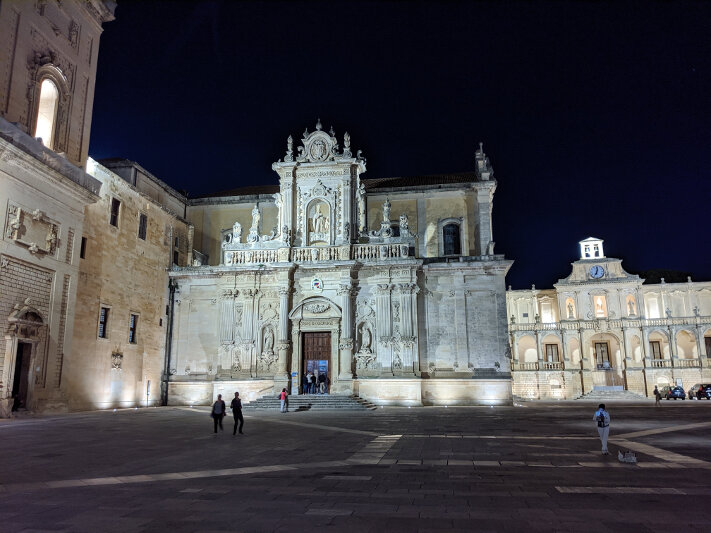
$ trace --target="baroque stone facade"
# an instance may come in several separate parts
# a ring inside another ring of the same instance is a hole
[[[711,351],[711,282],[643,284],[643,279],[625,272],[619,259],[605,257],[602,240],[592,237],[580,242],[580,259],[572,264],[572,274],[555,284],[554,289],[508,290],[506,296],[508,310],[514,396],[524,399],[572,399],[597,389],[628,390],[643,396],[651,396],[654,386],[681,385],[687,390],[695,384],[711,382],[708,356]]]
[[[47,411],[67,409],[69,396],[65,376],[66,364],[73,354],[74,310],[79,272],[79,244],[84,224],[84,208],[98,199],[100,183],[83,170],[87,156],[96,65],[101,24],[113,18],[113,3],[100,1],[28,2],[9,0],[0,3],[0,179],[0,205],[2,209],[0,251],[0,417],[9,416],[13,407]],[[43,88],[48,85],[54,90],[43,96]],[[38,126],[43,119],[48,127],[43,130]]]
[[[313,367],[329,376],[331,394],[358,394],[376,403],[408,405],[505,403],[511,400],[505,309],[504,277],[512,263],[493,253],[491,210],[496,185],[490,163],[481,146],[475,153],[475,172],[453,175],[371,180],[361,179],[367,164],[359,151],[353,156],[349,134],[342,136],[343,147],[333,131],[325,132],[319,122],[313,132],[305,131],[297,151],[289,136],[285,157],[272,165],[280,180],[279,188],[251,188],[190,200],[186,218],[195,226],[195,244],[201,246],[206,263],[171,270],[174,290],[169,397],[170,403],[203,403],[237,388],[247,400],[288,387],[297,394],[302,376]],[[315,335],[322,340],[316,349],[310,344]]]

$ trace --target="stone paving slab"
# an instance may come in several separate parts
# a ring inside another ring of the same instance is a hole
[[[231,436],[231,419],[226,419],[225,431],[214,436],[206,409],[167,408],[95,413],[4,421],[0,425],[4,453],[0,458],[0,532],[35,531],[173,531],[177,532],[224,531],[458,531],[541,531],[657,531],[666,527],[699,529],[708,525],[707,503],[711,490],[706,463],[711,463],[707,436],[711,405],[685,402],[691,408],[655,408],[649,405],[612,405],[611,451],[616,452],[615,437],[626,446],[639,448],[637,465],[628,465],[600,453],[590,405],[572,404],[485,408],[387,408],[365,413],[304,412],[284,414],[266,412],[247,416],[244,436]]]

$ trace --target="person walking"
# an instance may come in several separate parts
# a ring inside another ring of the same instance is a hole
[[[242,404],[241,400],[239,396],[239,392],[235,392],[235,396],[231,402],[231,407],[233,415],[234,423],[233,436],[236,435],[238,428],[238,421],[239,423],[239,433],[243,434],[244,419],[242,413]]]
[[[222,399],[222,395],[218,393],[217,401],[213,404],[211,416],[213,417],[214,423],[214,433],[217,433],[218,424],[220,429],[222,431],[224,430],[222,421],[226,413],[226,408],[225,403]]]
[[[661,400],[662,396],[656,385],[655,384],[654,390],[655,402],[655,406],[661,406]]]
[[[282,413],[287,412],[287,409],[288,395],[285,388],[283,388],[281,393],[280,395],[281,411]]]
[[[318,377],[318,381],[319,393],[321,395],[325,394],[326,388],[326,377],[325,373],[321,372]]]
[[[605,404],[600,404],[592,419],[597,422],[598,430],[602,446],[602,455],[609,455],[607,444],[609,433],[610,417],[605,408]]]

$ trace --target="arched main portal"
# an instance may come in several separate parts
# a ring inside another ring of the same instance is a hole
[[[5,344],[6,348],[2,376],[2,381],[4,396],[0,402],[1,416],[9,416],[9,412],[29,406],[32,398],[32,368],[37,367],[39,374],[37,375],[38,381],[43,381],[43,373],[46,369],[45,361],[36,361],[38,348],[42,343],[45,325],[40,313],[26,301],[23,305],[17,304],[8,317],[9,326],[5,338]]]
[[[311,373],[315,380],[314,388],[310,388],[305,392],[315,392],[319,390],[318,376],[323,375],[327,383],[326,389],[335,393],[338,389],[339,374],[344,375],[350,372],[351,361],[341,357],[339,349],[342,309],[326,297],[310,297],[297,304],[289,316],[292,323],[292,335],[293,347],[291,364],[292,394],[303,393],[303,377]]]

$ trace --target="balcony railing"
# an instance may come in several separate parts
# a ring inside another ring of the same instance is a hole
[[[711,323],[711,316],[693,316],[689,317],[661,318],[657,319],[637,319],[633,318],[613,319],[571,320],[555,322],[513,323],[509,323],[509,332],[559,331],[598,330],[603,332],[606,330],[626,328],[662,327],[690,325]]]
[[[672,361],[668,359],[652,359],[650,360],[646,360],[646,366],[649,368],[672,368]]]

